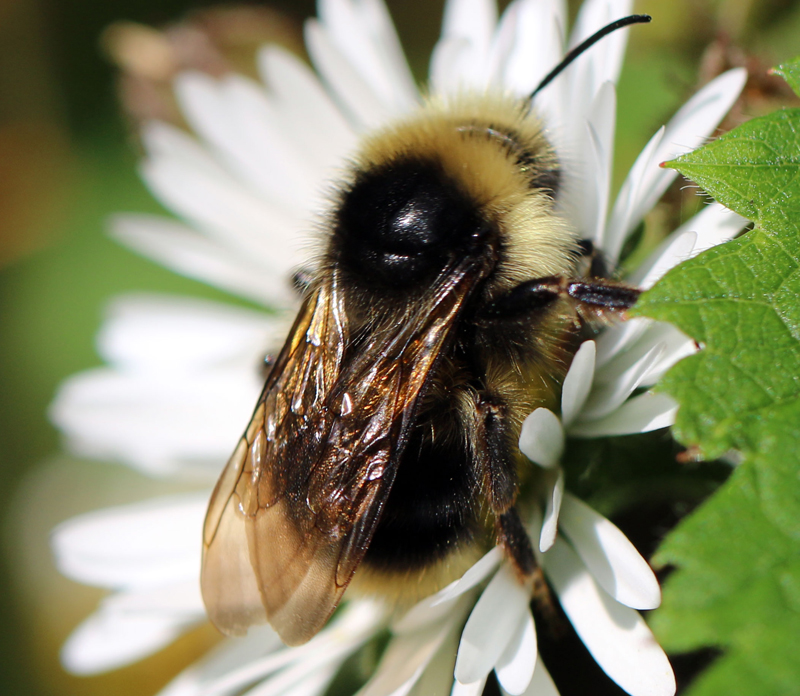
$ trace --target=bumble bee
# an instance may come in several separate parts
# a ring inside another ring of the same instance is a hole
[[[438,589],[462,572],[488,537],[501,546],[521,577],[537,572],[534,553],[515,503],[527,466],[517,447],[521,422],[535,407],[552,403],[582,325],[594,315],[630,308],[639,291],[598,276],[598,264],[587,263],[591,249],[556,211],[560,180],[559,163],[528,100],[490,94],[445,100],[429,98],[414,115],[366,139],[332,205],[323,250],[304,290],[304,301],[286,342],[271,368],[253,417],[213,491],[205,522],[202,591],[210,618],[224,633],[243,634],[250,625],[268,621],[288,645],[304,643],[324,626],[353,578],[366,589],[383,588],[386,579],[402,578],[399,596]],[[608,26],[569,54],[537,88],[541,89],[580,52],[614,28],[649,19],[634,15]]]

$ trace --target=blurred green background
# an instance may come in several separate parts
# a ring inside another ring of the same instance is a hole
[[[46,419],[46,408],[59,382],[72,373],[99,364],[93,342],[107,298],[123,292],[149,290],[229,300],[223,293],[174,275],[114,244],[104,236],[104,221],[112,212],[159,210],[136,176],[137,145],[131,118],[123,116],[118,97],[118,71],[108,54],[116,34],[102,32],[112,23],[125,20],[158,27],[182,21],[197,22],[219,40],[234,34],[236,13],[253,12],[252,7],[221,14],[196,14],[216,3],[193,0],[0,0],[0,357],[0,504],[3,544],[0,565],[0,694],[152,694],[215,640],[211,630],[197,630],[163,653],[121,671],[90,678],[69,677],[58,665],[58,650],[65,637],[96,603],[102,594],[58,577],[48,556],[47,533],[54,524],[80,511],[169,490],[169,484],[146,480],[116,465],[75,461],[59,453],[58,435]],[[617,181],[649,137],[700,84],[730,65],[748,65],[753,77],[732,121],[774,109],[788,98],[779,85],[765,76],[766,68],[800,53],[800,0],[674,0],[668,3],[642,0],[635,10],[653,14],[653,25],[633,31],[620,89]],[[442,0],[389,0],[389,5],[417,76],[424,78],[428,56],[438,34]],[[283,14],[274,18],[278,38],[297,46],[301,20],[313,12],[313,0],[275,1],[269,7]],[[694,204],[676,186],[666,204],[652,213],[651,230],[691,214]],[[246,69],[255,41],[273,30],[263,21],[258,30],[236,40],[234,63]]]

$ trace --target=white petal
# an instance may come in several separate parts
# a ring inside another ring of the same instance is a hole
[[[693,251],[694,255],[732,239],[750,223],[747,219],[729,210],[717,202],[713,201],[707,205],[696,215],[675,231],[671,236],[676,236],[686,231],[693,231],[697,233],[698,239]]]
[[[450,696],[482,696],[487,679],[485,678],[469,684],[463,684],[455,680]]]
[[[697,239],[697,232],[687,231],[678,236],[671,236],[654,251],[650,256],[629,278],[630,283],[638,286],[643,290],[648,290],[670,270],[674,267],[693,256],[693,252]]]
[[[523,423],[520,434],[519,449],[528,458],[543,467],[550,468],[557,466],[563,453],[564,447],[564,432],[559,418],[551,411],[545,408],[538,408],[529,415]]]
[[[514,14],[514,34],[513,43],[509,50],[500,82],[516,93],[523,95],[530,94],[540,81],[562,58],[564,51],[564,31],[566,24],[566,15],[564,3],[559,0],[518,0],[508,6],[502,22],[510,21],[506,18]],[[537,98],[537,107],[541,109],[541,104]]]
[[[145,588],[179,582],[196,581],[199,573],[201,544],[200,535],[209,495],[207,491],[202,493],[158,498],[135,504],[100,510],[73,518],[61,524],[54,530],[51,541],[56,562],[60,571],[71,578],[87,584],[113,588]]]
[[[497,21],[497,12],[496,3],[491,0],[447,0],[442,23],[442,36],[456,36],[464,38],[473,44],[487,49],[495,29]]]
[[[49,418],[64,433],[71,450],[84,456],[120,461],[155,475],[173,474],[180,471],[202,477],[216,476],[241,435],[242,429],[248,422],[262,385],[254,368],[248,367],[221,368],[192,375],[128,374],[105,368],[98,368],[78,374],[63,382],[49,410]]]
[[[307,165],[281,134],[278,122],[264,91],[254,83],[241,76],[234,75],[218,80],[198,71],[179,74],[175,81],[174,89],[183,113],[194,130],[203,137],[237,180],[238,186],[246,191],[258,192],[276,206],[286,206],[291,213],[302,214],[319,180],[319,174]]]
[[[657,363],[663,353],[665,348],[662,344],[658,344],[616,379],[608,383],[598,383],[595,387],[587,400],[578,420],[583,421],[596,420],[614,412],[634,392],[650,369]]]
[[[219,644],[203,657],[200,661],[193,664],[179,675],[160,692],[157,696],[199,696],[205,691],[206,685],[212,683],[225,674],[240,669],[247,664],[262,658],[267,654],[283,646],[277,634],[268,626],[252,627],[245,638],[229,638]]]
[[[308,66],[292,53],[277,45],[267,45],[258,53],[258,63],[263,79],[273,93],[284,130],[292,123],[294,135],[300,135],[295,144],[324,171],[334,166],[340,166],[344,157],[354,149],[357,141],[356,134]]]
[[[181,617],[160,614],[148,615],[106,613],[101,611],[87,618],[70,636],[61,649],[61,662],[67,670],[77,675],[90,675],[118,668],[146,657],[171,643],[193,623]]]
[[[411,696],[443,696],[449,693],[454,683],[453,673],[458,644],[459,635],[457,630],[451,630],[443,643],[410,692]]]
[[[194,278],[267,306],[278,307],[290,305],[295,299],[296,294],[291,292],[287,278],[268,271],[248,256],[232,249],[222,242],[205,238],[196,231],[182,224],[162,217],[126,214],[112,217],[110,227],[111,236],[126,246],[181,274]]]
[[[512,696],[518,696],[524,693],[531,681],[537,661],[537,640],[533,616],[528,608],[515,631],[512,639],[498,660],[496,667],[497,678],[503,690]]]
[[[384,696],[388,694],[395,696],[404,696],[409,692],[431,661],[442,644],[463,616],[466,604],[462,602],[459,610],[455,611],[444,621],[417,632],[395,636],[390,642],[375,673],[366,685],[358,692],[358,696]]]
[[[406,112],[416,101],[417,93],[387,10],[380,0],[322,0],[317,7],[321,23],[334,45],[386,106],[395,111]]]
[[[647,387],[656,384],[671,367],[684,358],[696,353],[699,349],[695,341],[684,334],[671,324],[660,322],[654,322],[654,326],[648,332],[647,339],[662,343],[665,347],[664,353],[661,357],[651,368],[643,379],[640,386]]]
[[[573,47],[607,24],[630,14],[633,4],[632,0],[589,0],[583,3],[577,17],[570,38],[569,47]],[[622,65],[629,29],[623,29],[612,33],[590,49],[585,61],[588,70],[590,63],[594,78],[595,89],[605,81],[617,82]]]
[[[592,156],[592,167],[589,175],[593,177],[594,187],[592,192],[595,205],[592,211],[594,218],[584,219],[581,229],[587,230],[590,239],[598,240],[598,247],[602,248],[601,237],[603,233],[608,212],[609,194],[612,172],[614,145],[614,132],[616,121],[616,92],[613,82],[604,82],[600,87],[591,108],[591,114],[588,123],[588,142]],[[586,205],[585,211],[591,209]]]
[[[429,596],[421,600],[392,624],[392,631],[396,636],[418,632],[428,627],[432,624],[438,624],[454,611],[459,599],[460,593],[443,600],[440,592]],[[445,589],[452,589],[456,583],[452,583]]]
[[[610,234],[615,240],[615,245],[604,248],[611,261],[616,261],[623,241],[632,229],[636,227],[644,215],[658,200],[677,175],[677,170],[660,168],[657,164],[700,146],[711,134],[737,99],[745,83],[747,74],[743,68],[737,68],[721,75],[706,85],[681,108],[670,121],[657,147],[634,175],[639,159],[629,175],[638,177],[636,192],[624,205],[624,212],[615,208],[610,225]]]
[[[392,96],[397,110],[401,112],[413,107],[419,100],[419,94],[414,77],[410,69],[390,15],[385,3],[381,0],[362,0],[361,9],[366,22],[370,28],[373,42],[380,54],[387,76],[387,85],[392,85]]]
[[[597,347],[596,366],[600,369],[638,340],[651,324],[652,320],[641,317],[636,317],[612,326],[605,330],[596,341]]]
[[[492,670],[508,644],[521,616],[527,611],[530,598],[529,590],[521,585],[514,575],[508,564],[504,564],[486,588],[475,606],[464,628],[459,647],[455,670],[455,676],[458,681],[468,684],[482,679]]]
[[[153,193],[165,205],[191,223],[199,230],[241,255],[248,255],[266,271],[285,277],[304,262],[302,248],[302,230],[308,224],[299,217],[287,215],[249,192],[231,177],[211,177],[201,170],[189,168],[172,159],[158,156],[144,161],[140,166],[141,175]]]
[[[666,394],[647,392],[630,399],[614,412],[601,419],[574,424],[570,430],[570,435],[577,437],[596,437],[620,435],[648,432],[658,429],[668,427],[674,424],[678,406],[674,400]]]
[[[308,674],[333,664],[339,664],[384,626],[386,607],[377,602],[361,600],[348,603],[326,627],[306,644],[291,648],[284,648],[221,673],[218,678],[205,683],[201,692],[202,696],[226,696],[239,692],[245,687],[269,676],[269,688],[265,683],[264,688],[274,689],[273,693],[282,693],[281,689],[291,688],[305,679]]]
[[[615,265],[618,261],[621,250],[626,239],[640,221],[641,217],[637,217],[646,193],[643,189],[652,176],[652,170],[657,169],[660,162],[658,155],[667,129],[662,126],[652,137],[635,161],[618,194],[603,236],[603,251],[608,261]]]
[[[598,586],[573,550],[563,541],[557,540],[555,546],[545,557],[545,569],[556,590],[563,608],[584,644],[606,674],[632,696],[672,696],[675,692],[675,679],[670,663],[639,613],[615,601]]]
[[[577,163],[578,171],[583,170],[579,160],[586,155],[581,143],[586,121],[590,117],[594,98],[603,83],[608,82],[615,83],[618,77],[629,29],[623,29],[612,34],[593,46],[570,65],[549,89],[558,92],[561,105],[559,122],[554,122],[560,133],[556,139],[562,150],[559,154],[565,162]],[[618,11],[630,4],[629,0],[606,1],[598,2],[591,0],[582,4],[569,43],[570,49],[606,24],[630,13]]]
[[[144,123],[140,132],[142,143],[148,154],[172,159],[179,162],[189,168],[202,170],[206,176],[217,177],[228,175],[224,167],[212,157],[205,147],[195,138],[180,128],[169,123],[153,120]]]
[[[564,427],[567,429],[581,410],[591,389],[594,376],[596,353],[596,343],[590,340],[582,343],[575,355],[563,383],[562,392],[562,414],[561,419]]]
[[[201,369],[252,361],[268,347],[276,347],[276,321],[271,317],[230,305],[190,298],[140,294],[124,296],[112,300],[106,312],[107,317],[97,337],[98,351],[106,361],[125,370],[158,373],[195,372]]]
[[[156,613],[180,615],[190,619],[203,620],[206,615],[199,584],[199,578],[189,581],[160,585],[143,589],[121,592],[109,596],[102,603],[103,609],[110,609],[118,613],[139,614]]]
[[[538,656],[534,673],[531,682],[522,696],[559,696],[559,693],[555,685],[540,656]]]
[[[379,126],[391,119],[392,111],[380,98],[371,87],[350,63],[326,31],[316,20],[310,19],[305,24],[306,45],[315,68],[357,129],[363,130]]]
[[[562,503],[561,527],[598,584],[617,601],[635,609],[653,609],[660,604],[661,594],[658,582],[650,567],[623,533],[607,519],[567,492]]]
[[[496,23],[496,5],[494,0],[448,0],[445,9],[441,39],[435,50],[432,65],[432,78],[437,87],[451,91],[468,87],[479,89],[486,86],[491,73],[490,47]],[[461,48],[456,52],[453,48],[443,49],[445,45],[453,46],[456,40]],[[444,61],[441,56],[444,51],[448,56],[448,60]]]
[[[469,74],[469,70],[461,67],[469,62],[471,47],[468,41],[461,37],[443,37],[437,43],[431,58],[430,69],[430,83],[432,92],[439,95],[459,92],[464,86],[461,75],[465,73]]]
[[[558,529],[559,517],[564,491],[564,474],[561,468],[555,470],[547,471],[545,475],[546,485],[549,486],[549,493],[546,500],[546,507],[539,542],[539,549],[543,553],[551,548],[555,540]]]
[[[485,579],[501,563],[503,556],[500,547],[494,547],[472,566],[465,573],[460,579],[452,583],[435,595],[433,597],[432,607],[452,599],[463,594],[477,585]]]
[[[658,363],[666,349],[665,341],[669,334],[664,328],[668,324],[651,321],[636,342],[629,345],[625,351],[620,353],[596,372],[594,390],[596,391],[603,387],[615,388],[631,378],[631,371],[644,369],[649,370]],[[643,362],[649,360],[650,367],[645,367]]]
[[[576,124],[579,129],[574,135],[573,148],[583,156],[572,158],[571,166],[566,168],[563,190],[559,197],[559,203],[582,237],[595,241],[602,249],[602,236],[607,214],[613,150],[614,127],[616,119],[616,95],[614,86],[610,81],[600,85],[585,120]]]
[[[337,662],[333,664],[314,665],[312,671],[304,670],[305,676],[291,685],[287,685],[287,680],[270,680],[245,692],[244,696],[320,696],[326,692],[341,665]]]

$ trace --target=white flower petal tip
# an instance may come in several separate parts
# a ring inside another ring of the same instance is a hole
[[[178,582],[196,580],[200,563],[201,547],[199,534],[207,505],[208,493],[167,497],[93,512],[66,521],[54,530],[51,540],[53,551],[59,570],[68,577],[92,585],[111,588],[142,588]]]
[[[597,349],[595,342],[590,340],[583,342],[575,355],[563,383],[562,392],[562,420],[564,428],[568,428],[582,408],[590,391],[595,370]]]
[[[540,656],[538,656],[534,673],[531,681],[523,696],[559,696],[559,693],[555,685]]]
[[[519,696],[525,692],[531,682],[537,662],[537,640],[534,621],[530,609],[521,618],[512,638],[496,664],[495,669],[498,681],[505,692],[513,696]]]
[[[520,432],[519,449],[527,458],[545,468],[552,468],[558,465],[564,450],[564,431],[560,420],[551,410],[544,408],[538,408],[525,419]]]
[[[462,684],[461,682],[455,681],[451,691],[450,696],[482,696],[486,682],[486,678],[483,679],[469,684]]]
[[[470,684],[484,678],[493,669],[511,641],[524,613],[529,612],[530,590],[519,583],[508,564],[504,564],[486,588],[472,611],[461,636],[455,668],[455,679],[464,684]]]
[[[550,549],[555,541],[558,530],[559,515],[564,493],[565,482],[563,470],[559,469],[546,472],[547,484],[549,484],[550,492],[546,500],[546,506],[539,543],[540,552],[544,553]]]
[[[470,568],[465,573],[460,579],[452,583],[430,598],[432,607],[451,600],[468,591],[480,583],[499,566],[503,558],[502,550],[498,547],[494,547]]]
[[[596,583],[576,553],[566,542],[559,539],[544,559],[544,568],[558,595],[560,603],[582,641],[605,673],[631,696],[673,696],[676,689],[675,677],[667,657],[638,612],[617,602]]]
[[[74,674],[84,676],[97,674],[119,668],[150,655],[171,643],[194,622],[165,613],[157,613],[140,615],[105,612],[101,609],[86,620],[72,633],[63,646],[60,657],[65,669]],[[203,617],[196,617],[194,621],[200,621]]]
[[[641,610],[653,609],[660,605],[661,593],[659,584],[651,568],[621,531],[607,519],[567,492],[562,502],[561,527],[582,560],[600,586],[617,601],[629,607]]]

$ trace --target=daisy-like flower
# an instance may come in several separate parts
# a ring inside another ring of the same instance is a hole
[[[175,92],[196,138],[163,123],[149,123],[142,134],[147,151],[141,173],[153,192],[181,221],[141,215],[120,215],[112,225],[115,238],[174,269],[279,311],[268,314],[193,300],[151,296],[125,297],[113,303],[98,346],[108,366],[77,375],[62,386],[50,413],[76,453],[124,462],[150,475],[184,477],[190,486],[211,485],[248,418],[261,386],[258,365],[266,346],[275,346],[296,301],[287,279],[302,264],[304,235],[327,205],[324,192],[363,134],[411,112],[421,101],[382,0],[321,0],[319,18],[306,24],[306,44],[317,72],[280,48],[264,47],[258,61],[265,86],[233,74],[218,80],[199,74],[180,75]],[[538,559],[577,633],[606,673],[633,696],[673,694],[674,680],[669,663],[636,610],[654,608],[660,601],[659,586],[646,563],[617,528],[565,490],[559,463],[566,438],[643,432],[672,424],[676,404],[647,390],[670,366],[697,346],[669,325],[638,319],[613,326],[578,350],[564,382],[560,414],[538,408],[523,426],[519,448],[543,470],[544,489],[527,524]],[[557,694],[538,652],[530,603],[533,589],[520,583],[498,549],[493,549],[460,579],[398,619],[376,600],[350,599],[325,628],[305,646],[286,649],[267,626],[227,642],[168,686],[162,694],[322,694],[346,657],[388,627],[393,638],[361,696],[416,693],[479,694],[492,669],[507,694]],[[71,636],[62,653],[68,670],[86,674],[118,667],[156,651],[205,617],[199,591],[200,533],[209,490],[92,513],[65,523],[54,533],[54,549],[63,573],[113,592]],[[609,196],[616,105],[615,88],[625,46],[625,31],[614,33],[582,56],[537,97],[536,105],[564,169],[560,212],[615,265],[625,241],[677,174],[657,164],[703,142],[739,96],[745,77],[742,71],[727,72],[703,88],[653,137],[635,163],[613,206]],[[430,91],[440,95],[498,87],[524,97],[573,45],[632,10],[630,0],[586,0],[568,39],[565,4],[558,0],[515,0],[498,21],[493,0],[448,0],[442,35],[431,60]],[[671,236],[628,280],[646,288],[678,262],[737,234],[747,222],[713,203]]]

